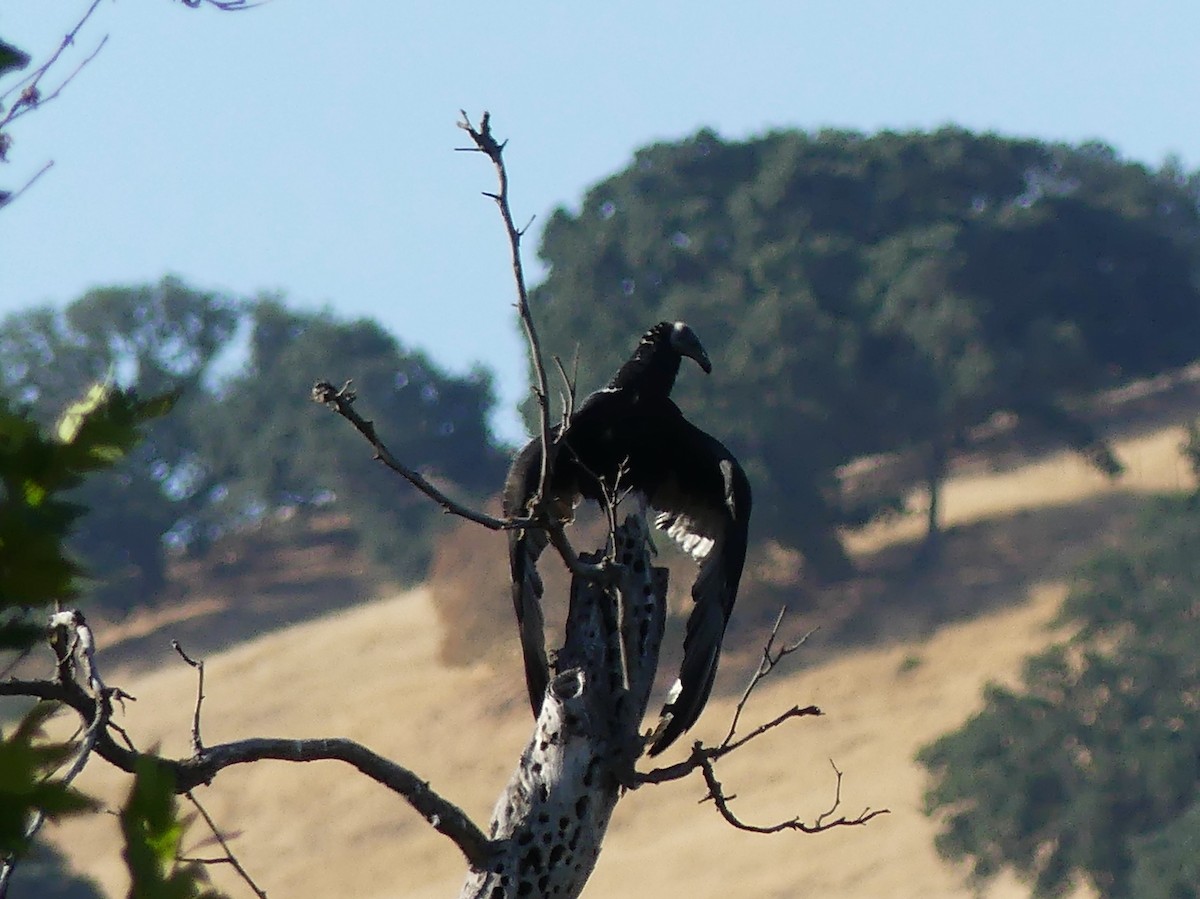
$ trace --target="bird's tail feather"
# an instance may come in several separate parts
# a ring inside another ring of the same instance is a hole
[[[527,685],[531,705],[535,719],[539,714],[549,680],[549,665],[545,643],[544,624],[541,601],[544,586],[536,569],[536,562],[547,542],[544,531],[510,531],[509,545],[513,603],[517,619]]]
[[[688,622],[684,646],[684,655],[679,678],[660,714],[660,721],[651,738],[648,750],[649,756],[656,756],[666,749],[696,722],[709,698],[717,671],[720,649],[725,629],[725,621],[721,602],[698,601]]]

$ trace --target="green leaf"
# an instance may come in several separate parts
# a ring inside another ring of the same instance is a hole
[[[57,432],[58,439],[64,443],[72,443],[88,418],[101,410],[115,392],[108,383],[98,383],[91,386],[84,398],[68,406],[64,411],[58,423]]]
[[[43,503],[49,493],[42,484],[27,480],[24,484],[23,497],[27,505],[33,507],[39,506]]]
[[[1176,887],[1195,883],[1195,836],[1200,818],[1200,706],[1198,702],[1200,625],[1195,598],[1200,592],[1200,511],[1189,496],[1149,500],[1140,523],[1119,548],[1107,549],[1076,573],[1061,619],[1076,626],[1073,637],[1027,660],[1019,688],[987,688],[984,708],[958,729],[921,750],[917,760],[933,775],[925,809],[942,820],[937,846],[945,858],[970,861],[975,879],[987,879],[1006,867],[1033,882],[1036,897],[1060,896],[1078,880],[1088,880],[1100,896],[1174,897],[1196,895]]]
[[[175,781],[171,770],[158,760],[143,756],[137,761],[135,781],[129,797],[120,814],[121,827],[125,838],[124,854],[131,876],[130,899],[205,899],[220,895],[207,889],[208,879],[200,865],[179,863],[178,858],[187,821],[179,816],[174,789]]]
[[[79,472],[109,467],[122,459],[140,440],[139,426],[168,413],[180,397],[179,391],[173,391],[142,400],[131,390],[123,390],[108,383],[94,384],[83,399],[71,405],[65,410],[56,427],[56,433],[60,442],[70,448],[71,470]]]
[[[30,622],[17,620],[0,622],[0,651],[22,651],[36,645],[45,634],[45,627]]]
[[[78,750],[73,744],[46,742],[41,729],[46,720],[58,707],[51,703],[38,703],[19,723],[11,735],[0,738],[0,855],[23,852],[28,846],[25,834],[32,816],[39,811],[52,820],[94,809],[97,803],[71,787],[52,777],[57,768]]]
[[[85,474],[119,463],[141,440],[140,426],[170,411],[179,397],[177,392],[162,393],[143,401],[133,392],[98,383],[89,388],[84,398],[66,408],[55,429],[56,440],[46,437],[26,409],[12,410],[0,397],[0,495],[4,500],[0,505],[0,608],[22,605],[41,605],[75,596],[79,567],[67,554],[66,541],[86,507],[60,498],[62,493],[79,485]]]

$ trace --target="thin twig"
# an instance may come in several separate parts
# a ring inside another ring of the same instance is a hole
[[[204,750],[200,732],[201,706],[204,699],[204,660],[194,660],[188,656],[178,641],[173,639],[170,644],[180,657],[190,666],[197,670],[198,675],[197,688],[197,696],[194,709],[191,737],[193,752],[197,755]]]
[[[212,818],[190,789],[183,794],[192,803],[202,817],[225,854],[224,858],[210,859],[191,859],[195,861],[204,864],[225,863],[230,864],[246,883],[260,899],[267,899],[267,894],[255,882],[239,861]]]
[[[564,384],[564,391],[561,395],[563,404],[562,419],[558,429],[560,438],[565,432],[569,422],[574,414],[576,398],[578,359],[578,345],[577,343],[572,365],[572,373],[568,374],[560,357],[556,354],[552,357],[557,369]]]
[[[808,717],[818,717],[824,714],[819,707],[812,705],[802,707],[795,705],[771,720],[759,726],[741,738],[717,748],[719,751],[710,756],[715,759],[722,757],[754,740],[768,732],[795,718]]]
[[[819,717],[824,714],[819,707],[812,705],[802,707],[796,705],[755,729],[743,737],[730,743],[713,746],[706,746],[699,741],[694,743],[692,753],[682,762],[656,768],[646,772],[639,772],[637,777],[639,784],[657,784],[683,779],[699,768],[708,760],[716,761],[754,740],[796,718],[811,717]]]
[[[561,439],[566,431],[574,410],[574,386],[567,374],[561,358],[555,353],[552,358],[564,384],[563,390],[559,393],[562,410],[562,417],[557,432],[557,439]]]
[[[13,115],[7,120],[10,121],[22,114],[57,99],[65,87],[72,82],[81,71],[96,58],[107,42],[109,35],[105,35],[99,42],[93,51],[80,62],[71,73],[48,94],[41,94],[33,84],[22,92],[21,97],[12,109]]]
[[[484,111],[478,129],[472,124],[464,109],[460,110],[461,118],[458,126],[470,136],[475,146],[463,150],[483,153],[492,161],[498,180],[498,192],[483,192],[495,202],[501,215],[508,238],[511,262],[517,295],[516,307],[525,331],[535,371],[535,398],[538,404],[540,435],[543,448],[538,492],[536,498],[539,502],[548,495],[550,473],[553,467],[553,445],[550,432],[547,376],[540,341],[529,307],[520,249],[521,238],[525,232],[515,226],[510,207],[508,189],[509,179],[502,153],[508,141],[498,142],[493,135],[490,126],[490,113]]]
[[[102,0],[94,0],[74,26],[63,38],[55,52],[40,66],[29,75],[17,82],[12,88],[0,95],[0,104],[16,92],[18,96],[0,122],[0,132],[14,120],[45,102],[55,98],[66,84],[73,79],[83,67],[93,59],[106,40],[107,36],[100,43],[96,50],[81,63],[72,74],[53,91],[48,97],[42,98],[38,86],[40,81],[57,62],[68,47],[72,46],[77,35],[99,6]]]
[[[741,716],[751,696],[764,679],[769,676],[782,659],[799,649],[813,632],[808,632],[797,640],[776,649],[775,645],[785,612],[786,606],[778,615],[765,642],[760,662],[737,705],[727,734],[719,744],[710,747],[696,740],[688,758],[676,764],[636,773],[634,786],[663,783],[683,779],[699,769],[708,789],[705,800],[712,800],[722,817],[731,825],[741,830],[766,834],[791,830],[807,833],[817,833],[834,827],[863,825],[875,817],[888,813],[888,809],[876,810],[866,809],[855,818],[840,817],[835,820],[829,820],[841,804],[841,772],[834,766],[837,778],[834,801],[830,809],[818,816],[814,824],[807,824],[798,817],[771,825],[750,825],[740,820],[728,806],[735,796],[727,794],[716,777],[714,762],[795,718],[823,715],[819,707],[796,705],[759,726],[740,738],[734,739]]]
[[[219,10],[229,12],[243,11],[264,5],[271,0],[256,0],[252,2],[248,0],[179,0],[184,5],[193,9],[197,9],[204,5],[211,6]]]
[[[498,142],[491,130],[489,111],[482,114],[478,128],[473,125],[465,110],[460,110],[461,117],[458,126],[470,136],[475,146],[457,149],[467,152],[480,152],[488,157],[496,171],[498,182],[498,191],[482,193],[494,201],[500,213],[508,239],[511,263],[517,296],[516,307],[528,342],[535,375],[534,395],[538,405],[540,439],[542,448],[538,488],[529,511],[532,519],[547,531],[550,541],[571,572],[585,577],[607,579],[612,576],[605,566],[589,566],[579,560],[562,531],[562,523],[550,517],[545,510],[555,458],[563,442],[554,440],[551,433],[546,368],[540,341],[530,308],[521,255],[521,240],[532,221],[520,230],[515,224],[509,200],[509,178],[503,155],[507,142]]]
[[[55,161],[51,160],[45,163],[42,167],[19,188],[15,192],[4,194],[0,194],[0,210],[14,202],[48,171],[53,167]]]
[[[504,530],[528,526],[530,522],[525,519],[500,519],[472,509],[448,497],[420,474],[402,463],[392,454],[378,436],[373,421],[361,417],[353,407],[356,395],[352,388],[352,382],[348,381],[338,390],[328,382],[319,380],[312,388],[312,397],[314,401],[330,408],[349,421],[368,440],[375,452],[375,458],[390,469],[399,474],[432,499],[446,512],[471,520],[492,530]]]
[[[444,511],[481,524],[495,531],[539,527],[547,532],[549,540],[573,574],[606,582],[612,579],[611,565],[582,563],[564,534],[562,522],[551,516],[546,501],[554,458],[561,444],[550,436],[546,372],[539,339],[530,311],[519,245],[525,230],[515,227],[508,199],[508,176],[503,157],[504,144],[496,141],[490,130],[490,115],[485,112],[477,129],[463,111],[459,126],[471,136],[475,146],[457,149],[484,153],[493,162],[499,182],[498,192],[483,192],[497,204],[508,236],[514,277],[518,296],[517,308],[528,339],[536,375],[535,392],[539,405],[542,452],[538,490],[525,517],[500,519],[472,509],[448,497],[418,473],[395,458],[376,433],[373,422],[358,415],[352,406],[356,397],[349,380],[339,390],[327,381],[317,381],[312,390],[312,399],[332,409],[352,423],[374,448],[376,459],[403,477],[441,506]]]
[[[872,810],[868,808],[854,818],[841,816],[833,820],[827,820],[840,806],[842,773],[834,766],[837,777],[834,802],[830,810],[820,815],[814,824],[807,824],[800,819],[796,818],[770,825],[754,825],[745,823],[734,814],[729,806],[729,802],[736,797],[726,795],[721,784],[716,777],[712,762],[706,758],[700,766],[709,792],[703,801],[711,799],[723,818],[736,829],[759,834],[771,834],[786,831],[797,831],[809,834],[819,833],[838,827],[864,825],[876,817],[890,813],[887,809]]]
[[[742,713],[751,695],[758,686],[782,660],[802,647],[816,630],[812,629],[793,642],[782,647],[772,656],[772,650],[787,609],[785,604],[778,614],[763,648],[762,658],[758,667],[748,683],[735,709],[728,732],[720,745],[728,747],[735,734]]]

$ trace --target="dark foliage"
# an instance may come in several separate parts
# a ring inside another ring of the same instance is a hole
[[[37,899],[104,899],[104,895],[96,884],[89,879],[71,874],[62,855],[50,846],[39,845],[22,862],[12,878],[10,892],[17,899],[23,896],[37,897]]]
[[[1185,868],[1195,868],[1195,817],[1200,795],[1200,653],[1200,506],[1193,497],[1152,502],[1136,537],[1125,549],[1103,552],[1081,571],[1063,609],[1063,618],[1080,627],[1074,639],[1028,660],[1020,689],[988,688],[984,709],[959,730],[926,747],[918,757],[935,778],[927,798],[928,811],[944,816],[938,848],[948,858],[970,860],[974,877],[984,879],[1009,866],[1032,879],[1036,896],[1061,896],[1077,877],[1087,880],[1105,897],[1190,896],[1195,893],[1173,891],[1186,882]]]
[[[681,318],[693,326],[711,351],[716,375],[707,382],[680,384],[679,405],[704,427],[725,434],[757,486],[759,533],[800,548],[816,568],[833,575],[847,569],[834,526],[862,520],[866,508],[844,508],[833,471],[858,455],[903,449],[925,455],[922,478],[935,490],[966,431],[1000,411],[1013,412],[1043,436],[1049,431],[1110,470],[1114,460],[1072,410],[1081,395],[1126,376],[1145,374],[1191,359],[1200,343],[1200,305],[1195,278],[1199,230],[1194,183],[1123,162],[1101,145],[1058,146],[949,129],[927,134],[775,133],[741,143],[726,142],[710,131],[638,151],[629,167],[588,190],[577,213],[558,209],[546,227],[540,252],[551,273],[530,299],[548,347],[569,361],[579,341],[581,391],[590,391],[619,360],[629,338],[655,320]]]
[[[198,440],[194,425],[207,416],[205,387],[215,360],[234,335],[238,320],[238,305],[220,295],[194,291],[171,278],[149,287],[94,289],[61,312],[46,308],[12,315],[0,323],[0,383],[6,396],[26,406],[37,421],[47,426],[83,384],[106,380],[146,395],[171,391],[179,395],[175,414],[148,424],[144,439],[110,470],[89,479],[71,498],[92,510],[77,523],[69,545],[94,577],[93,592],[99,602],[118,612],[150,599],[165,585],[164,534],[204,506],[208,471],[196,451]]]
[[[419,352],[408,350],[373,321],[340,321],[328,313],[299,313],[269,299],[253,305],[250,317],[250,358],[247,370],[226,385],[202,434],[201,452],[220,487],[206,516],[210,529],[258,519],[279,510],[335,509],[349,514],[356,535],[391,577],[406,582],[424,577],[435,537],[447,519],[432,502],[373,460],[370,448],[342,421],[311,403],[310,392],[314,379],[353,380],[361,413],[372,419],[391,450],[408,464],[476,499],[498,489],[508,460],[492,443],[485,423],[493,401],[490,375],[480,369],[465,378],[452,377]]]
[[[154,600],[165,584],[169,549],[203,552],[213,540],[234,529],[257,525],[274,515],[331,506],[351,514],[357,540],[372,551],[387,576],[403,582],[424,576],[432,536],[444,518],[429,502],[379,467],[364,444],[308,400],[312,381],[323,376],[354,378],[381,432],[405,459],[476,497],[494,490],[502,479],[505,458],[492,444],[485,423],[493,401],[489,376],[480,370],[463,379],[448,375],[419,353],[406,350],[374,322],[341,322],[328,313],[297,313],[271,299],[250,303],[195,290],[170,277],[154,286],[95,289],[62,311],[36,309],[8,317],[0,325],[0,390],[47,426],[80,384],[104,379],[146,394],[170,390],[179,397],[175,414],[147,425],[144,439],[110,470],[87,480],[70,498],[90,511],[75,524],[69,547],[91,575],[90,593],[104,608],[119,612]],[[249,340],[249,369],[225,383],[218,376],[245,341]]]

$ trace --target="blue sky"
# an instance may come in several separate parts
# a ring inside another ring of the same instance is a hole
[[[78,42],[81,56],[108,33],[108,45],[58,100],[14,125],[10,164],[0,168],[0,185],[15,188],[50,159],[55,167],[0,217],[0,314],[76,297],[95,284],[151,282],[170,272],[196,285],[245,295],[278,290],[299,307],[328,305],[344,317],[371,316],[455,372],[481,362],[499,376],[501,435],[515,441],[521,433],[512,409],[527,391],[502,229],[492,207],[478,192],[493,187],[492,173],[480,157],[458,153],[457,110],[492,111],[496,133],[507,138],[514,210],[518,220],[576,204],[588,186],[625,166],[637,147],[711,127],[732,140],[776,128],[929,129],[943,124],[1072,142],[1096,138],[1153,167],[1175,153],[1189,170],[1200,166],[1200,5],[1193,0],[975,3],[927,0],[842,2],[556,2],[420,4],[383,0],[279,0],[237,15],[188,9],[170,0],[105,0]],[[2,0],[0,35],[42,59],[88,4],[86,0]],[[536,280],[537,221],[525,257]]]

